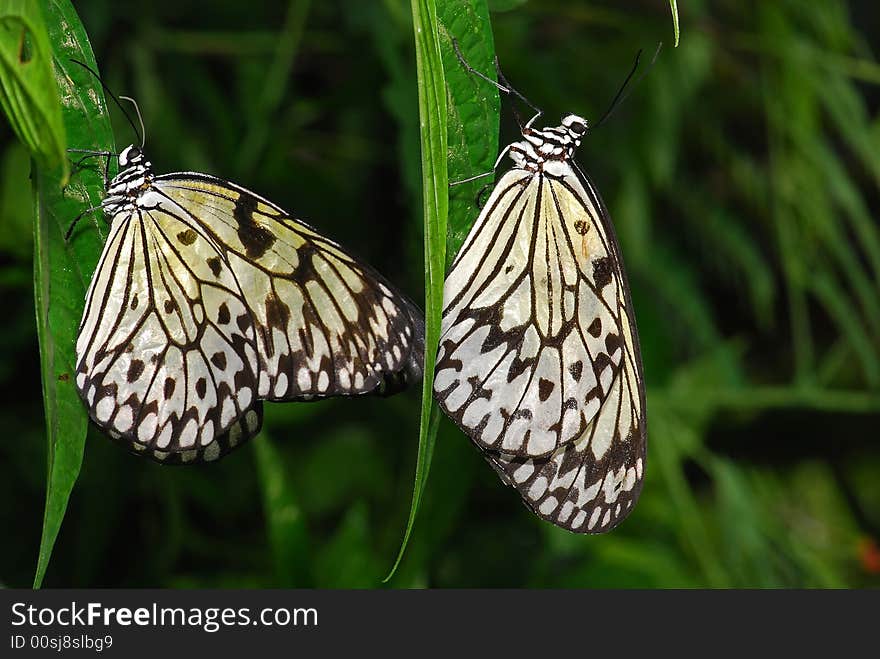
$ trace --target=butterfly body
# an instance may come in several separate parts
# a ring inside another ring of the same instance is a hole
[[[110,222],[109,236],[89,290],[77,343],[77,387],[93,421],[126,446],[167,463],[216,459],[258,432],[262,417],[262,400],[312,400],[331,396],[393,393],[421,376],[423,333],[418,309],[369,267],[358,262],[342,248],[270,202],[235,184],[198,173],[155,175],[141,150],[131,145],[119,155],[120,172],[109,184],[102,207]]]
[[[572,531],[595,533],[611,529],[630,512],[642,487],[646,441],[642,369],[631,301],[617,241],[606,210],[596,190],[572,159],[588,127],[585,119],[568,114],[556,128],[523,128],[523,139],[506,148],[514,166],[500,178],[451,267],[444,286],[444,310],[434,389],[439,405],[479,447],[504,481],[517,488],[527,505],[543,518]]]

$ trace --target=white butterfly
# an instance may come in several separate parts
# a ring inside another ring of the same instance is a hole
[[[233,183],[195,172],[155,175],[140,148],[131,145],[118,156],[119,173],[110,183],[102,205],[111,229],[88,292],[76,347],[76,385],[94,423],[131,449],[165,462],[213,461],[258,432],[262,417],[261,400],[280,401],[394,392],[422,377],[423,321],[419,310],[372,269],[356,260],[339,246],[270,202]]]
[[[526,504],[540,517],[573,532],[599,533],[613,528],[631,511],[643,486],[646,446],[645,399],[641,360],[630,295],[615,234],[599,194],[572,158],[588,128],[587,120],[573,114],[563,118],[559,126],[540,129],[531,127],[540,112],[522,128],[523,139],[505,148],[514,166],[500,178],[455,259],[445,281],[442,329],[433,391],[440,406],[482,450],[504,480],[518,490]]]

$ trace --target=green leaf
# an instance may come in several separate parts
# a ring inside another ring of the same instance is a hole
[[[285,588],[304,587],[311,586],[308,582],[308,547],[307,532],[303,513],[287,477],[289,471],[285,469],[282,457],[265,430],[259,439],[253,443],[260,483],[262,488],[264,512],[266,519],[275,572],[273,587]]]
[[[429,471],[437,425],[438,413],[433,404],[433,369],[439,340],[445,267],[446,235],[448,208],[447,137],[447,116],[444,72],[440,54],[438,17],[434,0],[411,0],[415,41],[420,121],[426,281],[425,320],[425,364],[422,395],[419,443],[411,508],[400,550],[386,581],[394,574],[401,560],[411,533]]]
[[[385,582],[393,576],[402,558],[413,527],[429,472],[440,415],[433,401],[433,369],[440,332],[443,286],[448,255],[456,253],[480,211],[476,207],[476,195],[483,183],[474,182],[456,187],[450,201],[449,182],[490,171],[497,153],[499,102],[497,89],[485,81],[478,80],[463,68],[454,51],[452,39],[456,38],[463,55],[473,65],[488,70],[494,58],[494,45],[486,0],[451,0],[440,4],[439,11],[433,0],[413,0],[412,6],[415,37],[421,126],[426,276],[426,341],[425,364],[419,444],[411,509],[398,556]]]
[[[99,206],[103,195],[103,159],[90,159],[74,172],[70,185],[64,186],[66,166],[35,166],[34,187],[35,221],[34,228],[35,298],[42,373],[48,447],[47,496],[34,588],[41,585],[81,464],[88,421],[86,412],[75,389],[75,343],[86,290],[103,244],[103,220],[99,210],[85,215],[68,242],[64,236],[74,218],[88,208]],[[55,79],[61,92],[63,124],[70,144],[76,148],[113,151],[112,129],[100,85],[88,72],[70,61],[73,57],[95,67],[94,57],[85,31],[69,0],[41,0],[53,53]]]
[[[679,20],[677,6],[677,0],[669,0],[670,9],[672,13],[673,22],[674,38],[674,47],[678,47],[679,44],[680,32]]]
[[[445,268],[459,248],[479,213],[475,198],[486,180],[455,186],[450,196],[448,182],[491,171],[498,150],[499,96],[496,88],[468,73],[456,56],[453,46],[454,37],[467,62],[493,77],[494,45],[486,0],[453,0],[442,3],[438,11],[433,1],[419,2],[413,0],[413,17],[416,42],[420,113],[422,130],[422,170],[425,206],[426,312],[426,364],[433,365],[439,338]],[[440,415],[433,402],[433,368],[428,367],[424,377],[419,447],[411,509],[400,551],[386,581],[395,573],[408,542],[428,476]],[[429,39],[424,36],[429,26],[433,30]]]
[[[500,102],[497,88],[467,71],[456,56],[452,42],[455,37],[463,56],[469,64],[492,79],[495,79],[493,36],[486,2],[482,0],[464,0],[443,3],[438,15],[440,23],[441,51],[446,81],[448,120],[448,175],[451,182],[490,172],[497,158]],[[477,197],[485,186],[492,183],[492,177],[487,177],[451,187],[447,231],[446,262],[450,264],[478,216]]]
[[[0,0],[0,104],[16,134],[39,162],[46,167],[61,167],[62,177],[66,179],[68,170],[65,155],[65,136],[58,91],[54,78],[51,58],[52,51],[39,3],[29,0]]]

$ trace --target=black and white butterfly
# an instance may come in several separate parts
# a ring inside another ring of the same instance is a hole
[[[156,176],[140,147],[130,145],[118,155],[119,174],[110,181],[102,206],[111,228],[89,289],[76,347],[76,385],[93,421],[128,448],[168,464],[215,460],[260,431],[263,400],[286,401],[367,394],[391,394],[421,378],[425,334],[421,312],[380,275],[351,256],[346,250],[270,202],[237,185],[208,175],[186,172]]]
[[[514,166],[500,178],[452,264],[445,281],[442,329],[433,391],[440,406],[484,453],[504,481],[517,489],[527,505],[540,517],[573,532],[598,533],[612,529],[630,513],[642,489],[646,451],[645,397],[640,351],[628,285],[614,229],[598,192],[572,158],[590,126],[584,118],[568,114],[557,127],[533,128],[540,112],[521,129],[523,139],[504,149]],[[499,84],[503,92],[520,94]]]

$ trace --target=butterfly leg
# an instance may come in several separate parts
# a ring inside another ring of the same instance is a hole
[[[475,199],[475,203],[478,209],[482,210],[485,203],[484,195],[491,190],[492,186],[491,184],[487,184],[482,186],[480,190],[477,194]]]
[[[513,145],[507,145],[500,153],[493,166],[489,171],[449,183],[449,187],[453,187],[459,185],[490,176],[494,175],[501,161]]]
[[[91,158],[100,157],[106,159],[102,171],[103,185],[106,190],[109,180],[109,174],[110,158],[118,154],[105,150],[92,150],[72,148],[66,149],[70,153],[80,153],[85,154],[77,160],[72,163],[75,170],[79,170],[84,162]]]
[[[92,212],[96,211],[101,210],[102,206],[98,205],[99,206],[94,206],[87,209],[82,212],[77,216],[74,219],[69,226],[65,234],[65,241],[69,240],[75,227],[82,218],[86,215]]]

